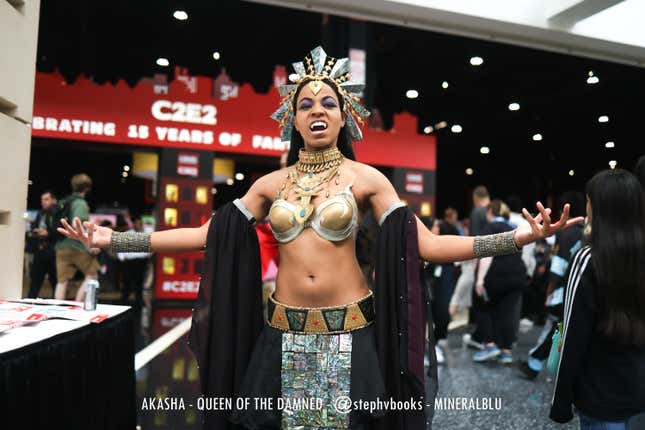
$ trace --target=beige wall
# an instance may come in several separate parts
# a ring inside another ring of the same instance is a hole
[[[23,215],[26,209],[28,172],[31,135],[30,125],[32,117],[39,10],[39,0],[0,0],[0,188],[0,287],[0,298],[19,298],[22,294],[22,265],[23,257],[25,222]]]

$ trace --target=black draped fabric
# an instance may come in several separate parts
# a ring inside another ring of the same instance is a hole
[[[397,401],[416,401],[433,406],[437,388],[436,360],[433,347],[430,352],[431,361],[430,374],[430,398],[425,397],[424,358],[426,309],[424,296],[419,277],[419,260],[416,218],[409,208],[401,207],[389,214],[380,229],[377,241],[375,300],[376,317],[375,322],[377,349],[388,396]],[[421,411],[393,411],[381,419],[375,421],[375,429],[421,430],[426,428],[426,420],[431,422],[432,417],[426,418],[424,407]]]
[[[238,394],[255,344],[262,330],[261,282],[259,245],[253,225],[235,205],[227,204],[218,211],[212,220],[208,235],[204,268],[190,334],[191,347],[197,358],[202,384],[202,391],[205,396],[234,397]],[[385,385],[386,397],[399,401],[419,401],[433,405],[436,392],[436,361],[431,347],[431,398],[425,399],[423,365],[426,313],[424,296],[419,279],[419,261],[416,220],[414,214],[407,208],[398,208],[387,217],[381,228],[377,242],[375,301],[376,316],[375,327],[378,358]],[[387,413],[383,418],[374,420],[374,430],[420,430],[426,427],[426,412],[422,409],[416,412],[407,410]],[[241,429],[227,420],[228,411],[205,414],[205,429]]]
[[[135,428],[137,407],[135,385],[133,311],[129,310],[97,324],[90,324],[11,351],[0,354],[0,428],[10,430],[68,429],[73,430],[118,430]]]
[[[190,335],[190,346],[196,357],[199,368],[202,394],[208,397],[234,398],[238,392],[249,362],[254,345],[263,327],[260,252],[253,219],[249,220],[232,202],[218,210],[212,218],[208,233],[205,259],[198,297],[194,310]],[[242,428],[225,420],[230,411],[204,413],[204,429],[239,429]]]

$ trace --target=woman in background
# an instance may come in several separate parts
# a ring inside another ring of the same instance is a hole
[[[645,199],[639,182],[634,175],[621,169],[604,171],[594,176],[587,184],[587,215],[591,223],[591,244],[578,251],[573,258],[566,286],[561,354],[550,418],[563,424],[573,418],[573,405],[578,412],[582,430],[606,429],[615,430],[644,428],[634,423],[638,419],[642,426],[645,410]]]

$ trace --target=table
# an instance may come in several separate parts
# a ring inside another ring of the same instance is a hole
[[[9,430],[18,429],[76,429],[89,430],[112,429],[125,430],[134,429],[136,425],[136,403],[134,357],[134,326],[133,311],[127,306],[99,305],[98,310],[104,310],[112,316],[98,324],[88,322],[53,319],[39,322],[35,325],[19,327],[0,335],[0,428]]]

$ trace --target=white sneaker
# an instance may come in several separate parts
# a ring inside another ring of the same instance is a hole
[[[467,333],[465,335],[464,333],[462,340],[464,345],[470,347],[480,350],[484,350],[484,345],[473,340],[471,334]]]
[[[438,364],[443,364],[445,361],[445,357],[443,352],[441,348],[437,345],[435,347],[436,358]]]

